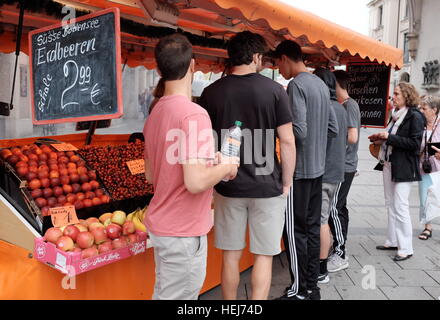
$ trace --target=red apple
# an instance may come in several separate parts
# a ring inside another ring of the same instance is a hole
[[[60,176],[60,183],[63,185],[68,185],[70,183],[70,179],[69,176],[63,175],[64,176]]]
[[[107,235],[110,239],[115,239],[120,237],[121,235],[122,230],[121,226],[112,223],[106,227]]]
[[[77,237],[76,241],[78,246],[83,249],[85,249],[89,248],[93,245],[94,241],[94,237],[93,237],[92,233],[86,231],[84,232],[80,232]]]
[[[77,200],[75,195],[71,193],[69,193],[68,195],[67,193],[66,199],[67,197],[67,202],[72,203],[74,204],[76,201]]]
[[[96,197],[95,196],[92,200],[93,206],[97,206],[102,204],[102,202],[100,198]]]
[[[55,244],[62,235],[63,237],[63,233],[59,228],[54,227],[47,229],[44,236],[44,240]]]
[[[43,190],[43,194],[46,199],[47,199],[53,196],[53,190],[50,188],[46,188]]]
[[[69,237],[74,241],[76,241],[77,237],[80,232],[80,231],[76,226],[72,225],[69,225],[64,229],[63,234],[64,236],[68,236]]]
[[[61,195],[59,196],[58,196],[57,200],[58,204],[62,205],[61,206],[65,205],[65,204],[67,201],[66,196],[62,195]]]
[[[35,172],[31,172],[30,170],[30,166],[28,169],[28,171],[29,171],[25,178],[26,178],[27,181],[30,181],[38,177],[38,176]]]
[[[92,188],[92,190],[95,190],[99,188],[99,184],[96,180],[92,180],[91,182],[90,180],[90,184]]]
[[[62,193],[64,192],[62,188],[63,187],[57,186],[56,185],[53,189],[54,195],[56,197],[58,197],[64,194]]]
[[[128,244],[129,243],[133,243],[138,241],[138,236],[136,234],[132,233],[131,235],[130,233],[127,237]]]
[[[92,180],[96,180],[96,172],[94,171],[88,171],[88,175],[91,181]]]
[[[70,176],[71,175],[77,174],[77,169],[75,168],[69,167],[71,168],[67,168],[67,170]]]
[[[81,259],[86,259],[95,256],[99,254],[97,248],[95,247],[92,247],[82,250]]]
[[[93,205],[93,204],[92,200],[88,199],[84,199],[86,200],[83,200],[84,207],[92,207]]]
[[[58,178],[50,178],[50,183],[52,187],[55,187],[60,185],[60,179]]]
[[[113,249],[112,243],[111,241],[107,241],[103,243],[98,246],[99,255],[100,254],[106,252],[112,251]]]
[[[47,158],[47,154],[43,153],[38,156],[38,157],[40,161],[47,161],[48,157]]]
[[[88,223],[88,228],[90,232],[91,232],[96,229],[99,228],[105,228],[103,224],[99,222],[93,222],[89,224]]]
[[[69,175],[70,179],[71,182],[74,183],[78,183],[80,180],[80,178],[78,174],[77,173],[73,173]]]
[[[67,184],[66,184],[62,186],[64,193],[65,194],[67,195],[68,194],[73,192],[73,190],[72,186],[71,186]]]
[[[108,241],[108,238],[104,227],[97,227],[90,231],[93,235],[95,240],[95,243],[99,245],[100,244],[106,241]]]
[[[80,210],[80,209],[84,208],[84,205],[82,201],[80,200],[76,200],[74,203],[75,208],[76,210]]]
[[[86,199],[85,194],[81,192],[78,192],[77,194],[76,192],[77,200],[81,200],[82,201]]]
[[[99,198],[103,196],[105,194],[103,189],[97,189],[95,192],[96,197],[100,197]]]
[[[67,151],[65,154],[65,156],[69,158],[73,156],[74,155],[76,154],[72,151]]]
[[[13,154],[13,155],[8,156],[6,160],[9,164],[13,166],[14,165],[19,161],[19,157],[18,156]]]
[[[58,158],[58,163],[61,164],[67,164],[69,163],[69,159],[67,157],[63,156]]]
[[[112,245],[114,249],[117,249],[125,247],[129,244],[128,243],[125,237],[119,237],[121,238],[117,238],[112,241]]]
[[[31,191],[31,195],[33,199],[34,197],[34,199],[42,197],[44,193],[41,189],[35,189]],[[44,197],[46,198],[45,195]]]
[[[92,191],[89,191],[85,192],[85,195],[86,199],[90,199],[91,200],[95,197],[95,193],[91,192]]]
[[[33,190],[41,188],[41,183],[39,179],[34,179],[29,182],[29,188]]]
[[[39,179],[48,178],[49,176],[49,172],[45,170],[39,170],[38,173],[38,177]]]
[[[83,184],[88,182],[89,180],[89,178],[87,174],[80,174],[79,176],[80,180],[79,178],[80,183],[84,183]],[[90,189],[91,191],[91,186]]]
[[[47,206],[40,209],[40,210],[44,218],[44,216],[49,216],[49,207]]]
[[[25,161],[19,161],[15,164],[15,168],[26,167],[28,167],[28,163]]]
[[[60,176],[58,171],[50,171],[49,174],[49,178],[59,178]]]
[[[75,193],[79,193],[81,190],[81,186],[79,184],[75,183],[71,185],[72,187],[72,192]]]
[[[73,156],[70,156],[70,161],[75,163],[79,161],[80,160],[79,156],[75,155],[71,155]]]
[[[59,172],[61,177],[62,176],[68,176],[69,174],[67,169],[65,168],[60,167],[62,166],[58,166]]]
[[[75,223],[75,227],[77,227],[80,232],[86,232],[88,231],[87,227],[80,223],[76,224]]]
[[[70,252],[74,253],[78,252],[82,252],[82,249],[78,247],[76,247]]]
[[[44,178],[40,180],[42,188],[46,188],[50,187],[50,180],[48,178]]]
[[[89,226],[93,223],[98,223],[100,222],[98,218],[94,217],[89,217],[89,218],[85,220],[87,224],[87,226]]]
[[[70,237],[66,236],[61,236],[56,243],[57,248],[63,251],[68,251],[73,250],[74,246],[74,242],[73,241]]]
[[[55,197],[51,197],[47,199],[48,206],[52,208],[52,207],[56,207],[57,205],[57,198]]]
[[[28,167],[22,166],[24,167],[20,167],[16,169],[17,173],[20,178],[25,179],[26,176],[29,172]]]
[[[5,160],[10,156],[13,155],[11,151],[8,149],[3,149],[0,151],[0,155],[4,161]]]
[[[88,170],[86,169],[88,168],[82,167],[78,167],[77,169],[78,173],[80,176],[84,174],[85,175],[86,175]],[[88,175],[87,178],[89,178]]]
[[[47,206],[47,200],[43,198],[37,198],[36,197],[35,202],[39,208],[43,208],[43,207]]]
[[[122,227],[122,234],[124,235],[128,235],[134,233],[136,230],[135,226],[133,222],[134,221],[125,221]]]

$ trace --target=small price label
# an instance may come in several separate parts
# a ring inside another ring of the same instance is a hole
[[[74,206],[63,206],[65,207],[60,207],[50,208],[49,210],[49,214],[51,217],[52,223],[54,227],[62,227],[68,225],[75,224],[79,223]]]
[[[60,144],[51,144],[51,146],[55,148],[58,151],[77,151],[78,149],[73,145],[69,143],[62,143]]]
[[[139,159],[137,160],[129,161],[128,160],[127,165],[132,175],[136,175],[138,174],[145,173],[145,163],[144,159]]]

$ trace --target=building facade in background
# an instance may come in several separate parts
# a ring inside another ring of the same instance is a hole
[[[408,81],[415,85],[421,94],[439,94],[440,48],[440,39],[438,35],[440,28],[440,1],[436,0],[373,0],[368,3],[370,11],[370,21],[369,36],[388,44],[403,50],[404,56],[404,65],[402,69],[397,71],[392,72],[391,81],[391,86],[394,87],[399,81]]]

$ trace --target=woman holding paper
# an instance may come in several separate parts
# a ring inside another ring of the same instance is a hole
[[[386,131],[380,132],[369,137],[370,141],[376,144],[381,144],[381,149],[379,155],[380,162],[375,169],[383,171],[385,202],[388,214],[388,230],[385,244],[375,247],[379,250],[398,250],[393,261],[403,261],[413,256],[412,235],[412,227],[409,208],[409,199],[412,182],[421,180],[419,158],[421,142],[423,135],[425,120],[423,115],[417,108],[419,101],[419,96],[414,86],[408,83],[402,82],[394,88],[393,100],[394,110]]]
[[[424,225],[424,229],[418,237],[422,240],[428,240],[432,235],[432,226],[430,222],[435,218],[440,216],[440,185],[437,178],[437,174],[433,175],[429,174],[440,170],[440,150],[433,146],[434,151],[438,151],[433,155],[429,155],[427,146],[431,143],[440,142],[440,128],[438,127],[440,120],[438,116],[440,109],[440,97],[431,96],[427,96],[422,99],[420,106],[420,110],[424,115],[426,119],[426,125],[423,136],[421,147],[420,171],[422,175],[422,179],[419,183],[420,211],[420,222]]]

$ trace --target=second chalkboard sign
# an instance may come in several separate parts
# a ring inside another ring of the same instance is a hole
[[[43,124],[119,118],[123,112],[122,101],[120,47],[120,30],[119,9],[112,8],[78,18],[74,23],[64,25],[58,24],[29,32],[32,112],[34,124]]]
[[[350,82],[347,89],[349,94],[359,105],[361,113],[361,125],[375,127],[385,127],[387,119],[387,107],[389,90],[390,72],[390,68],[385,65],[370,63],[361,63],[357,64],[350,64],[347,66],[347,70],[350,80]]]

